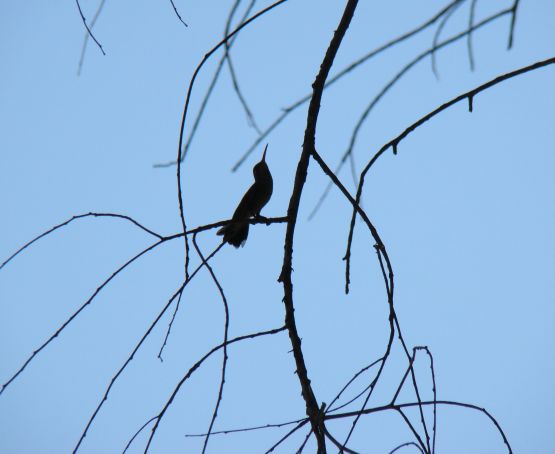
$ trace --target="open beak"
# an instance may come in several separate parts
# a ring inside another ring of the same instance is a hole
[[[268,144],[266,144],[263,154],[261,162],[265,162],[265,158],[268,146]]]

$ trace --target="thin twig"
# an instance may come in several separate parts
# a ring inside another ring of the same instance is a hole
[[[210,264],[206,263],[206,266],[220,294],[224,308],[224,328],[223,351],[223,358],[220,383],[217,400],[210,423],[208,430],[206,434],[202,452],[204,454],[214,425],[223,396],[223,392],[227,367],[228,356],[227,349],[230,316],[228,303],[224,291],[213,270]],[[196,240],[197,234],[193,234],[193,244],[202,262],[205,262],[205,258],[200,249]]]
[[[435,43],[433,47],[420,54],[404,66],[380,91],[372,100],[359,118],[354,128],[348,145],[346,150],[342,156],[335,171],[336,175],[341,170],[347,159],[352,153],[359,133],[370,112],[374,109],[377,104],[394,85],[418,63],[423,60],[428,56],[433,56],[435,52],[467,36],[468,29],[440,43]],[[505,9],[475,25],[471,30],[476,30],[510,13],[511,9]],[[331,181],[326,187],[310,215],[311,219],[315,214],[322,205],[332,186]]]
[[[398,451],[405,447],[412,446],[419,450],[420,453],[424,454],[424,452],[420,446],[417,443],[413,442],[407,442],[399,445],[389,452],[389,454],[393,454]]]
[[[89,38],[89,33],[85,32],[80,59],[79,59],[77,75],[80,76],[81,74],[83,64]],[[104,6],[106,0],[101,0],[98,7],[96,12],[91,22],[90,28],[93,29],[99,16],[101,13]]]
[[[29,356],[15,373],[11,377],[8,381],[4,383],[0,389],[0,395],[4,392],[9,385],[22,373],[33,359],[45,348],[64,331],[67,326],[89,305],[90,305],[103,288],[107,285],[122,271],[139,258],[164,242],[164,240],[160,240],[140,252],[128,260],[109,276],[93,293],[69,318],[64,321],[60,327]]]
[[[149,424],[154,421],[155,418],[151,418],[140,427],[130,439],[121,454],[125,454],[135,439],[148,425]]]
[[[102,46],[97,39],[96,39],[88,25],[85,17],[83,13],[80,5],[79,0],[75,0],[78,8],[79,13],[81,17],[83,23],[88,33],[93,40],[97,45],[101,51],[103,55],[107,55],[106,54]]]
[[[219,250],[223,247],[224,243],[221,243],[193,272],[181,285],[173,294],[166,304],[153,321],[138,342],[129,356],[117,372],[112,378],[103,396],[91,416],[76,445],[73,451],[73,454],[77,452],[79,448],[86,436],[88,431],[100,410],[106,401],[111,390],[118,378],[128,366],[144,342],[146,340],[172,303],[201,269],[216,255]]]
[[[424,453],[429,454],[429,450],[424,443],[422,439],[408,418],[400,408],[398,408],[397,411],[402,417],[405,422],[417,440],[419,445]],[[419,403],[418,407],[421,408],[421,406]]]
[[[325,90],[329,87],[362,64],[390,48],[414,36],[429,27],[447,12],[455,4],[462,0],[455,0],[437,13],[430,19],[421,25],[410,31],[388,42],[364,55],[350,64],[328,80],[325,85]],[[312,94],[311,92],[288,106],[282,109],[282,113],[273,121],[251,145],[234,165],[231,170],[235,172],[258,146],[289,114],[311,99]]]
[[[468,27],[467,44],[467,48],[470,68],[471,72],[475,70],[475,65],[473,49],[472,40],[472,31],[474,23],[475,13],[475,8],[478,0],[472,0],[470,5],[469,22]]]
[[[180,306],[181,298],[182,300],[183,291],[181,291],[178,295],[178,297],[176,305],[169,324],[167,329],[165,337],[159,352],[157,356],[160,360],[162,363],[163,361],[162,354],[165,347],[167,343],[172,327],[178,311]]]
[[[293,428],[290,430],[283,436],[270,448],[266,451],[265,450],[265,454],[268,454],[272,452],[282,443],[286,440],[292,435],[299,429],[309,422],[309,419],[304,419],[298,424]]]
[[[0,265],[0,270],[18,255],[34,243],[61,228],[71,223],[76,220],[91,217],[109,217],[127,220],[151,235],[162,240],[162,236],[155,232],[145,227],[129,216],[111,213],[97,213],[89,212],[89,213],[73,216],[65,221],[54,226],[26,243],[17,250]]]
[[[517,12],[520,0],[515,0],[513,4],[512,11],[510,28],[509,35],[508,46],[508,50],[512,49],[514,36],[514,31],[516,22]]]
[[[431,50],[432,48],[431,57],[431,64],[432,72],[439,81],[439,73],[437,69],[436,56],[436,49],[438,49],[438,44],[440,35],[444,28],[450,18],[455,12],[462,4],[465,0],[458,0],[449,6],[449,10],[448,10],[443,18],[440,22],[436,30],[434,35]]]
[[[188,24],[184,22],[184,21],[178,11],[176,5],[175,5],[173,0],[169,0],[174,11],[180,22],[186,27],[188,27]]]
[[[151,432],[147,445],[145,449],[145,453],[148,451],[159,425],[166,412],[173,402],[181,387],[200,366],[207,359],[213,354],[225,346],[227,346],[247,339],[251,339],[263,336],[276,334],[286,330],[285,325],[279,328],[241,336],[232,339],[225,344],[220,344],[214,347],[195,363],[188,371],[175,387],[174,390],[162,409],[155,417],[155,424]]]
[[[372,414],[390,410],[397,411],[400,409],[413,407],[421,405],[428,406],[437,404],[438,405],[442,405],[466,408],[478,411],[486,415],[496,428],[508,450],[509,454],[513,452],[507,437],[497,420],[484,408],[471,404],[461,402],[445,400],[437,400],[435,401],[413,402],[401,404],[392,404],[366,409],[362,411],[347,412],[339,414],[331,414],[325,415],[325,419],[328,420],[342,419],[356,416]]]
[[[297,424],[303,421],[307,421],[307,418],[299,419],[282,423],[278,423],[261,425],[243,428],[235,429],[230,429],[217,431],[213,431],[211,434],[212,436],[217,435],[225,435],[234,433],[238,433],[265,429],[272,428],[279,428],[290,425]],[[197,434],[185,434],[185,437],[205,437],[208,433],[199,433]]]
[[[184,138],[185,126],[191,95],[195,80],[201,69],[208,60],[217,50],[242,29],[261,16],[288,0],[279,0],[259,12],[252,17],[241,24],[232,32],[223,39],[206,54],[196,68],[190,81],[187,93],[181,121],[177,154],[176,160],[177,164],[176,179],[177,177],[177,190],[179,210],[183,234],[187,231],[184,213],[183,199],[181,179],[182,151]],[[188,279],[189,251],[188,237],[184,235],[185,243],[185,278]]]
[[[402,140],[416,129],[440,113],[461,101],[473,98],[479,93],[492,87],[504,81],[517,76],[555,63],[555,57],[550,58],[516,70],[497,77],[473,89],[458,96],[443,104],[418,120],[405,129],[402,133],[382,146],[367,164],[361,173],[360,180],[357,190],[356,199],[357,206],[360,200],[363,186],[366,175],[373,165],[386,150],[390,148],[396,153],[398,145]],[[345,258],[348,267],[350,261],[351,249],[357,210],[353,208],[353,212],[350,225]]]

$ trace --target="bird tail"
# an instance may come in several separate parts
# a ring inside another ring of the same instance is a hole
[[[217,231],[217,235],[223,236],[223,241],[232,245],[237,248],[244,245],[247,239],[249,230],[249,224],[248,220],[244,221],[233,222],[223,227]]]

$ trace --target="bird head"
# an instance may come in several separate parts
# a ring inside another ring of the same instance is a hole
[[[253,168],[253,174],[256,180],[260,177],[264,175],[269,173],[269,170],[267,165],[265,161],[266,151],[267,153],[268,144],[266,144],[261,161],[256,164]]]

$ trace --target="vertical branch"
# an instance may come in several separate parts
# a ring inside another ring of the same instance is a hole
[[[516,21],[517,11],[519,4],[519,0],[515,0],[513,6],[511,10],[511,20],[509,36],[508,45],[508,50],[512,49],[513,43],[514,32]]]
[[[470,7],[469,22],[468,27],[467,44],[467,48],[470,68],[474,72],[475,66],[473,49],[472,38],[472,34],[474,23],[475,13],[475,9],[477,0],[472,0]]]
[[[287,327],[292,346],[296,366],[296,370],[301,386],[302,395],[306,405],[306,412],[317,442],[319,454],[326,453],[323,413],[320,409],[310,383],[301,347],[301,341],[296,326],[294,314],[292,272],[293,239],[300,201],[307,174],[310,156],[315,150],[315,139],[317,122],[324,85],[342,40],[351,22],[358,0],[348,0],[342,17],[338,27],[334,34],[321,65],[320,70],[313,84],[313,93],[309,107],[302,151],[296,172],[293,190],[288,207],[288,220],[284,248],[284,257],[282,269],[278,280],[283,283],[284,289],[285,323]]]
[[[212,267],[206,261],[196,241],[196,234],[193,234],[193,244],[202,262],[205,263],[208,270],[219,292],[223,302],[225,315],[223,348],[223,358],[221,378],[217,401],[205,439],[202,452],[204,454],[206,450],[209,438],[211,434],[213,426],[215,422],[220,404],[223,396],[223,386],[224,388],[228,356],[227,349],[229,325],[229,309],[226,297],[222,287],[215,274]]]

